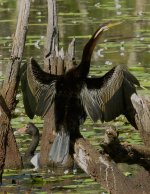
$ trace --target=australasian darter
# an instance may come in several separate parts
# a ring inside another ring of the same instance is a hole
[[[125,115],[129,122],[136,128],[135,119],[134,120],[135,110],[132,105],[130,98],[133,93],[137,93],[134,84],[139,85],[139,83],[135,77],[123,66],[119,65],[113,68],[107,73],[104,76],[95,78],[89,78],[88,75],[90,67],[91,57],[96,44],[101,34],[112,25],[108,23],[100,26],[93,35],[84,47],[81,61],[79,65],[69,70],[63,75],[55,75],[44,72],[33,58],[31,58],[26,70],[22,76],[22,87],[24,103],[26,112],[29,117],[32,118],[36,115],[43,117],[51,107],[54,104],[54,109],[56,132],[56,136],[49,154],[49,160],[62,164],[66,162],[69,151],[70,142],[75,140],[80,135],[79,129],[80,125],[84,122],[87,115],[95,122],[100,119],[102,121],[111,121],[121,114]]]

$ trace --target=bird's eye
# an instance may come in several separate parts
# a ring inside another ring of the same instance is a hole
[[[28,127],[30,126],[26,125],[26,129],[30,128]]]

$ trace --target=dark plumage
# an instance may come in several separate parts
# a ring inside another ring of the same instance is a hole
[[[113,68],[107,73],[104,76],[96,78],[87,78],[89,72],[92,52],[99,38],[103,31],[107,30],[110,24],[102,24],[97,30],[85,46],[83,52],[81,63],[77,66],[67,72],[63,75],[54,75],[44,72],[32,57],[27,67],[22,76],[22,87],[25,109],[27,114],[31,119],[35,115],[44,116],[54,103],[54,110],[56,130],[57,135],[54,141],[49,155],[49,159],[57,163],[65,163],[69,152],[70,139],[74,140],[80,135],[79,129],[80,125],[85,121],[87,114],[95,123],[99,118],[102,122],[112,120],[121,114],[124,114],[130,123],[135,127],[136,127],[134,118],[135,112],[130,99],[131,95],[136,92],[134,84],[139,85],[139,83],[135,77],[127,71],[127,70],[124,66],[120,65]]]
[[[28,123],[25,127],[21,128],[16,131],[15,132],[16,135],[24,133],[29,134],[32,138],[32,139],[29,146],[28,147],[23,157],[23,164],[25,168],[30,168],[34,167],[34,165],[32,161],[32,158],[35,157],[35,151],[39,143],[40,137],[38,128],[32,123]]]

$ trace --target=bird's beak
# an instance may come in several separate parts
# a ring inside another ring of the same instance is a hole
[[[108,29],[121,24],[123,22],[109,22],[104,24],[99,28],[99,29],[95,35],[94,38],[95,39],[98,37],[101,32],[105,31],[109,30]]]
[[[121,22],[111,22],[106,25],[108,29],[115,26],[119,25],[123,22],[119,21]]]
[[[14,135],[24,134],[26,131],[26,125],[25,127],[17,129],[14,133]]]

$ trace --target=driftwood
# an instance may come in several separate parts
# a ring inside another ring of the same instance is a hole
[[[149,172],[150,166],[149,159],[150,161],[150,150],[147,146],[147,142],[145,141],[145,145],[131,145],[125,144],[121,145],[118,139],[118,135],[114,127],[111,126],[106,132],[104,142],[102,146],[104,149],[103,153],[96,150],[83,138],[78,139],[75,143],[74,148],[75,152],[74,157],[79,166],[88,174],[95,180],[101,184],[105,189],[111,193],[121,194],[125,193],[133,193],[131,194],[144,193],[149,194],[150,192],[149,188],[150,182],[150,176]],[[136,119],[137,125],[140,133],[144,132],[144,140],[148,140],[149,134],[149,122],[150,112],[148,109],[147,102],[144,98],[134,95],[132,99],[133,104],[137,112]],[[118,162],[123,162],[131,164],[135,163],[143,166],[146,170],[142,170],[134,177],[127,177],[122,174],[118,169],[116,163]]]
[[[148,194],[150,193],[149,189],[150,179],[149,173],[145,172],[145,171],[139,174],[139,177],[133,178],[124,176],[118,169],[116,164],[108,155],[99,153],[99,151],[95,150],[88,141],[83,138],[76,140],[75,147],[75,152],[74,156],[75,160],[80,167],[89,175],[96,181],[102,185],[108,192],[118,194],[125,194],[129,193],[134,194],[139,194],[144,193]]]
[[[113,126],[109,126],[105,133],[104,141],[101,145],[101,146],[104,150],[105,153],[109,154],[110,157],[117,163],[138,164],[142,166],[146,169],[149,170],[150,164],[150,148],[143,145],[131,144],[125,143],[121,144],[118,138],[118,134],[115,127]]]
[[[12,129],[10,124],[11,116],[12,111],[14,110],[17,103],[16,98],[17,91],[19,82],[19,71],[23,53],[26,36],[28,20],[30,7],[30,0],[22,0],[21,2],[20,9],[16,31],[13,42],[13,46],[6,74],[4,82],[2,88],[0,98],[0,113],[1,111],[0,118],[0,124],[1,122],[0,129],[0,166],[1,174],[4,166],[4,162],[6,167],[13,168],[20,168],[22,167],[22,163],[21,158]]]

